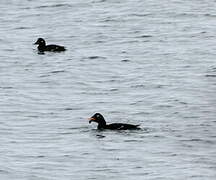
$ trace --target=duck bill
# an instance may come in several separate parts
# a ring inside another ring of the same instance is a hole
[[[88,118],[89,122],[89,124],[94,121],[96,121],[96,119],[91,117],[92,118]]]
[[[34,45],[39,44],[38,40],[37,42],[34,43]]]

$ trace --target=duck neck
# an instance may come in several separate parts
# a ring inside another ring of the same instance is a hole
[[[101,120],[99,124],[98,122],[98,127],[96,128],[101,129],[105,129],[106,127],[106,121],[104,119],[102,122]]]
[[[46,46],[45,43],[40,44],[38,46],[38,50],[42,52],[44,51]]]

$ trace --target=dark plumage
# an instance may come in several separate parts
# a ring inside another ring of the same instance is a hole
[[[118,130],[122,130],[137,129],[141,129],[138,126],[140,125],[136,125],[121,123],[115,123],[109,124],[107,125],[105,120],[104,117],[99,113],[94,114],[90,119],[89,117],[89,123],[94,122],[98,123],[98,124],[97,128],[99,129],[103,129]]]
[[[38,50],[41,52],[47,51],[58,52],[64,51],[66,50],[64,46],[54,45],[46,45],[46,43],[44,39],[42,38],[38,38],[38,40],[33,44],[38,44]]]

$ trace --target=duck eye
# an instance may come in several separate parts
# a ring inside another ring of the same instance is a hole
[[[98,118],[101,116],[97,115],[97,119]]]

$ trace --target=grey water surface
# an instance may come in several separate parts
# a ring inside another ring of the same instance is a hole
[[[216,180],[216,0],[163,0],[159,1],[153,0],[39,0],[1,0],[0,7],[0,180],[145,180]],[[142,130],[128,131],[96,131],[96,124],[88,124],[87,118],[91,116],[96,112],[102,113],[108,122],[119,122],[137,124],[141,124]],[[50,44],[66,45],[67,51],[62,53],[52,53],[38,54],[37,47],[32,44],[41,36]]]

